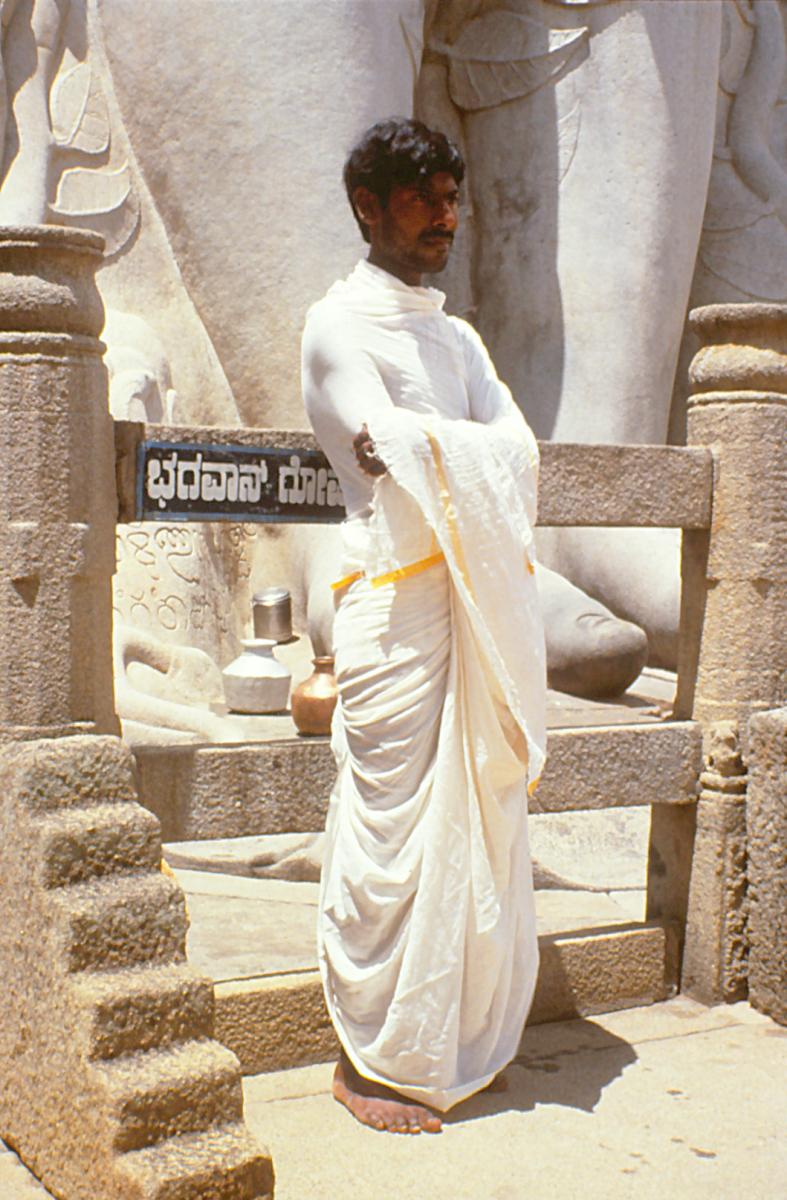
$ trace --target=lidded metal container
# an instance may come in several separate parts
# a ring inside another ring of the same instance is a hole
[[[293,635],[292,627],[291,594],[285,587],[268,587],[254,594],[252,598],[254,630],[255,639],[271,639],[278,643],[290,641]]]

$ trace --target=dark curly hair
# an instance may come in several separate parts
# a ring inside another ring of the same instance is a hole
[[[464,177],[465,165],[459,150],[442,132],[431,130],[420,121],[394,117],[377,123],[365,132],[349,154],[343,170],[344,183],[352,210],[365,241],[370,242],[368,229],[357,213],[353,201],[353,193],[360,185],[367,188],[386,206],[393,186],[405,186],[439,172],[449,172],[459,185]]]

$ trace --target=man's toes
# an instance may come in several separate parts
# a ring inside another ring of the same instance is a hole
[[[423,1131],[435,1133],[441,1131],[442,1125],[441,1119],[435,1114],[424,1108],[418,1109],[418,1118],[420,1126]]]
[[[420,1134],[421,1130],[421,1126],[419,1114],[420,1110],[418,1106],[410,1107],[405,1110],[406,1132]]]

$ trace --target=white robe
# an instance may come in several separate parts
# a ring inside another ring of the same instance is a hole
[[[336,574],[355,576],[342,592],[333,635],[340,696],[333,732],[338,774],[329,812],[318,931],[320,963],[329,1011],[346,1052],[359,1072],[443,1111],[486,1085],[515,1055],[535,985],[537,948],[526,818],[528,785],[534,786],[543,767],[545,690],[543,637],[532,570],[537,466],[537,444],[471,328],[443,314],[441,292],[410,287],[362,263],[348,280],[332,289],[310,315],[304,339],[304,384],[308,413],[357,515],[345,525],[345,560]],[[374,483],[357,469],[349,442],[365,420],[389,472]]]

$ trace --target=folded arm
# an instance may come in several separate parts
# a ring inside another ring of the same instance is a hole
[[[386,467],[375,452],[367,422],[379,414],[389,414],[393,406],[378,369],[370,354],[334,316],[315,313],[308,321],[304,335],[302,350],[302,385],[306,410],[318,440],[324,445],[340,443],[344,450],[351,450],[361,471],[370,476],[385,474]]]

